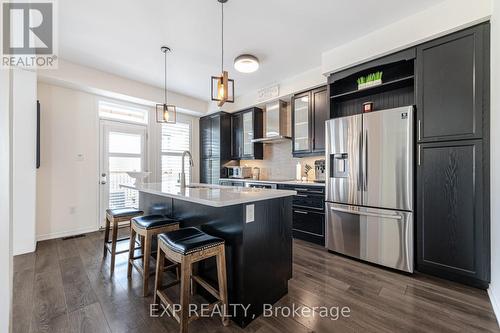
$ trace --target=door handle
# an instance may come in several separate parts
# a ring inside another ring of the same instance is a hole
[[[294,196],[303,197],[309,197],[307,195],[303,194],[297,194]]]
[[[330,210],[335,211],[352,214],[364,216],[378,217],[383,218],[400,220],[403,218],[399,215],[377,214],[377,213],[364,212],[340,208],[331,207]]]
[[[309,212],[298,210],[294,210],[295,213],[303,214],[307,215],[308,213]]]
[[[421,120],[418,120],[418,139],[420,142],[421,138]]]
[[[421,145],[418,145],[417,160],[418,166],[422,165],[421,164]]]
[[[363,159],[363,172],[362,170],[363,176],[363,183],[362,187],[364,191],[367,191],[368,173],[367,168],[368,170],[368,141],[367,136],[368,132],[366,129],[364,133],[363,144],[363,153],[362,151]]]

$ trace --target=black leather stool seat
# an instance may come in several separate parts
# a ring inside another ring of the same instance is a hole
[[[223,239],[209,235],[194,227],[188,227],[166,233],[160,234],[158,237],[159,241],[163,242],[172,250],[178,253],[185,255],[202,250],[225,243]]]
[[[144,229],[152,229],[169,225],[178,224],[179,221],[168,217],[164,215],[147,215],[143,216],[140,216],[132,218],[132,223],[138,227]]]
[[[141,215],[145,212],[134,208],[120,208],[118,209],[108,209],[106,210],[107,214],[113,217],[118,218],[130,216],[134,216]]]

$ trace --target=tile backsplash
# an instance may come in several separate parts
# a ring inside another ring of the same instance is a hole
[[[324,156],[319,156],[299,158],[294,158],[292,155],[292,140],[279,143],[268,144],[264,144],[264,160],[241,160],[239,166],[260,167],[260,180],[288,180],[295,179],[296,175],[296,166],[297,162],[300,162],[302,166],[302,176],[305,176],[304,171],[305,164],[309,164],[313,168],[309,173],[308,180],[314,180],[314,161],[320,159],[324,159]]]

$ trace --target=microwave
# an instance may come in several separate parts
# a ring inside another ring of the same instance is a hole
[[[251,167],[230,166],[226,167],[227,173],[227,177],[230,178],[236,178],[240,179],[247,178],[251,178],[252,176],[252,171]]]

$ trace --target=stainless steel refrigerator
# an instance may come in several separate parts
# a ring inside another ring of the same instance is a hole
[[[409,106],[327,120],[326,128],[326,247],[332,251],[407,272],[413,272],[414,263],[413,254],[413,161],[414,157],[413,142],[414,138],[413,129],[414,115],[413,106]]]

